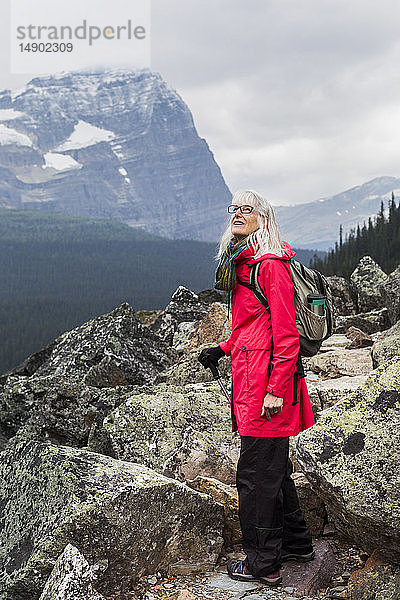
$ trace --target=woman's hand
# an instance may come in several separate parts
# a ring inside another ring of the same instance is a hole
[[[262,408],[261,412],[261,416],[265,416],[269,422],[273,415],[278,413],[282,410],[283,404],[283,398],[275,396],[268,392],[264,399]]]

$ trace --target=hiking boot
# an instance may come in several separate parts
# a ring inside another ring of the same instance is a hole
[[[250,571],[247,565],[246,560],[234,559],[230,559],[227,563],[227,572],[230,578],[235,580],[242,581],[256,581],[257,579]]]
[[[315,556],[315,554],[314,550],[308,553],[295,553],[285,552],[283,549],[282,552],[281,558],[282,562],[292,561],[303,562],[307,562],[313,560]]]
[[[282,578],[280,574],[280,571],[277,571],[277,572],[263,576],[261,576],[257,579],[261,582],[272,587],[272,586],[276,586],[280,584],[282,582]]]

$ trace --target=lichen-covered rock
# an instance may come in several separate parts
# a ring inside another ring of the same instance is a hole
[[[372,361],[369,348],[363,348],[359,349],[338,349],[316,354],[308,360],[307,365],[308,369],[318,374],[323,378],[332,378],[344,376],[353,376],[363,374],[368,374],[372,369]]]
[[[387,307],[388,313],[389,326],[393,325],[400,320],[400,264],[380,286],[380,290],[383,300],[383,304]]]
[[[197,383],[209,382],[213,380],[212,374],[209,368],[205,369],[197,359],[202,349],[210,345],[205,345],[194,349],[183,355],[179,361],[164,372],[157,376],[156,383],[166,382],[170,385],[181,385]],[[230,357],[223,356],[218,363],[218,370],[226,386],[230,385],[230,378],[232,369]]]
[[[333,302],[337,318],[338,315],[352,315],[358,312],[357,301],[357,290],[353,282],[349,281],[342,277],[336,276],[330,276],[326,278],[331,288]]]
[[[294,481],[301,509],[310,532],[313,537],[321,537],[327,519],[326,509],[323,501],[315,492],[312,488],[310,483],[302,473],[294,473],[292,477]]]
[[[339,334],[344,333],[352,326],[356,327],[369,335],[388,328],[390,325],[387,308],[383,306],[383,308],[348,316],[337,316],[335,324],[335,332]]]
[[[181,480],[194,478],[198,475],[213,477],[227,483],[234,483],[236,463],[239,451],[239,440],[231,434],[230,407],[221,393],[217,384],[213,383],[181,386],[162,384],[156,387],[125,395],[121,404],[105,418],[102,427],[95,427],[89,438],[89,447],[101,451],[99,440],[104,440],[113,450],[113,456],[122,460],[138,462],[158,471]]]
[[[57,560],[39,600],[105,600],[105,597],[101,595],[94,589],[93,584],[97,578],[96,569],[90,566],[85,558],[76,547],[68,544]],[[103,565],[103,571],[107,565]]]
[[[190,323],[193,327],[196,322],[201,320],[208,311],[209,307],[207,303],[200,300],[198,295],[183,286],[179,286],[172,296],[170,302],[162,313],[151,326],[151,329],[159,335],[168,345],[173,346],[174,336],[180,325],[182,330],[182,323]]]
[[[367,334],[358,328],[351,326],[346,332],[346,336],[350,341],[347,346],[347,349],[368,347],[372,346],[373,342],[372,338]]]
[[[55,376],[97,387],[113,387],[119,385],[131,385],[152,384],[158,373],[166,369],[177,357],[174,351],[147,327],[141,324],[134,311],[128,304],[124,303],[109,313],[97,317],[78,327],[59,336],[49,347],[41,352],[39,361],[37,354],[9,372],[13,375]]]
[[[340,400],[363,385],[369,375],[354,375],[352,376],[346,376],[330,379],[314,381],[316,380],[307,381],[307,385],[313,408],[314,416],[319,416],[320,411],[325,410],[335,404]]]
[[[372,345],[372,355],[373,367],[375,368],[379,365],[396,357],[400,357],[400,319],[396,324],[386,331],[382,333],[378,340]]]
[[[166,569],[177,560],[215,562],[220,552],[222,544],[223,508],[205,495],[199,494],[178,481],[167,478],[141,465],[119,461],[87,451],[32,442],[26,442],[0,453],[0,505],[3,509],[0,524],[0,600],[37,600],[57,559],[67,544],[75,545],[91,565],[107,562],[107,568],[99,576],[95,589],[104,596],[114,589],[127,588],[137,576]]]
[[[367,312],[376,309],[381,309],[384,305],[383,297],[379,287],[389,278],[380,267],[370,256],[363,256],[360,260],[357,266],[352,273],[350,278],[357,290],[358,302],[357,302],[360,312]]]
[[[400,476],[398,466],[398,450],[400,442],[400,359],[381,366],[369,376],[365,385],[321,414],[315,426],[301,434],[297,439],[296,448],[297,459],[317,494],[323,498],[330,518],[341,533],[369,552],[377,549],[390,560],[400,561]]]
[[[368,559],[364,567],[352,573],[348,585],[348,596],[349,600],[399,600],[400,596],[400,567],[386,563],[374,552],[372,556]]]
[[[42,441],[50,441],[56,444],[68,445],[80,447],[86,445],[93,422],[98,421],[102,422],[104,416],[121,403],[120,389],[127,389],[132,392],[135,386],[125,386],[121,388],[99,388],[91,387],[75,381],[70,381],[66,378],[53,376],[45,376],[39,377],[34,375],[30,377],[18,376],[9,376],[0,394],[0,430],[3,434],[3,448],[6,440],[16,437],[20,440],[25,439],[34,439]]]
[[[229,336],[231,332],[231,328],[228,320],[226,307],[220,303],[215,303],[210,306],[208,311],[198,324],[197,324],[188,341],[185,351],[190,351],[191,349],[198,348],[203,345],[215,345],[222,341],[226,340]]]

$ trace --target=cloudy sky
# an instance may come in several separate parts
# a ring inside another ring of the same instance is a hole
[[[266,195],[273,204],[295,204],[329,196],[382,175],[400,176],[399,152],[400,134],[400,3],[395,0],[223,0],[151,0],[151,68],[161,73],[165,80],[180,93],[191,109],[199,135],[206,139],[231,190],[251,187]],[[10,74],[9,63],[9,25],[1,37],[0,60],[1,88],[18,88],[32,76]],[[110,65],[130,66],[125,57],[110,54]],[[6,3],[1,3],[0,21],[5,28],[9,22]],[[98,12],[110,4],[109,0],[96,0]],[[77,6],[83,7],[85,0],[79,0]],[[70,0],[72,8],[77,0]],[[127,7],[134,3],[127,0]]]

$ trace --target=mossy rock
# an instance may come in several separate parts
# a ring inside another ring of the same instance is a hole
[[[390,560],[400,561],[400,477],[398,465],[398,449],[400,445],[400,360],[396,359],[380,367],[370,375],[363,386],[322,413],[317,424],[299,436],[296,445],[297,459],[316,492],[325,502],[330,518],[341,533],[369,552],[377,549]]]
[[[129,587],[137,576],[167,569],[169,565],[183,559],[187,562],[215,562],[222,547],[223,509],[206,495],[197,493],[178,481],[167,478],[141,465],[120,461],[82,450],[26,441],[8,449],[0,454],[0,505],[3,509],[0,524],[0,600],[37,600],[57,559],[67,544],[73,544],[91,565],[107,561],[108,566],[100,576],[97,586],[98,592],[106,595],[114,590]]]

